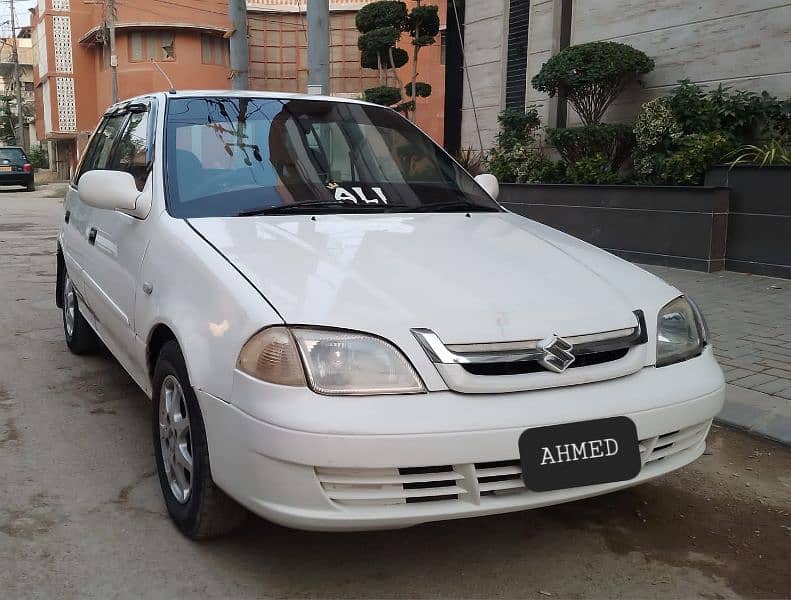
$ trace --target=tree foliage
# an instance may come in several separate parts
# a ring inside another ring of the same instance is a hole
[[[423,82],[416,82],[414,85],[415,92],[415,96],[424,98],[430,96],[432,91],[432,87],[430,84]],[[412,96],[413,86],[412,82],[408,82],[404,87],[405,91],[408,96]]]
[[[431,85],[418,81],[418,55],[420,48],[433,44],[439,32],[440,23],[437,6],[423,5],[417,0],[417,5],[409,12],[404,2],[389,0],[380,0],[366,5],[357,13],[355,24],[361,34],[358,40],[358,47],[361,51],[361,65],[365,68],[378,69],[380,86],[365,91],[364,97],[370,101],[394,107],[414,120],[418,97],[428,97],[431,93]],[[409,63],[409,54],[404,50],[396,47],[403,31],[412,38],[412,64],[411,75],[406,86],[402,86],[397,70]],[[402,101],[401,88],[408,98]],[[397,83],[397,87],[391,86],[391,80]]]
[[[607,160],[611,173],[616,173],[629,155],[634,145],[634,135],[631,124],[612,124],[600,123],[576,127],[557,129],[553,128],[547,129],[547,139],[557,150],[566,163],[573,166],[584,159],[595,157],[599,163],[602,156]]]
[[[654,61],[641,51],[624,44],[613,42],[592,42],[565,48],[545,62],[538,74],[533,77],[532,82],[533,87],[553,97],[559,93],[564,93],[572,106],[585,124],[599,123],[608,107],[628,84],[654,68]]]

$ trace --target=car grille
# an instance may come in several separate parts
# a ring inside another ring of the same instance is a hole
[[[485,503],[488,498],[509,494],[536,494],[525,489],[520,461],[515,459],[502,461],[421,467],[372,469],[315,468],[316,475],[326,496],[337,504],[348,506],[382,506],[426,502],[452,502]],[[696,446],[705,439],[711,424],[710,420],[703,423],[640,441],[639,446],[643,468],[650,468],[660,461]]]

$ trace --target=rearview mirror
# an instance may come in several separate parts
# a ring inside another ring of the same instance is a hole
[[[81,201],[88,205],[96,208],[120,211],[139,218],[145,218],[149,211],[151,202],[149,184],[146,185],[143,192],[138,191],[134,177],[129,173],[124,171],[104,170],[94,170],[83,174],[80,178],[78,184],[78,190]]]
[[[478,175],[473,179],[494,199],[497,200],[499,193],[499,184],[498,180],[494,175],[486,173]]]

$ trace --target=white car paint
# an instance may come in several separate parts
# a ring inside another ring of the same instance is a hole
[[[84,302],[86,319],[146,394],[152,395],[148,346],[155,328],[166,325],[178,339],[203,413],[214,479],[224,491],[257,514],[290,526],[314,529],[372,529],[530,508],[599,494],[642,482],[685,465],[702,454],[709,423],[722,407],[725,381],[709,346],[696,358],[659,369],[655,367],[657,313],[680,292],[649,273],[579,240],[511,213],[484,213],[301,215],[176,219],[166,211],[163,167],[164,105],[170,98],[207,93],[192,92],[175,95],[157,94],[147,97],[158,104],[155,159],[147,189],[152,207],[145,218],[87,206],[72,185],[65,201],[71,220],[60,228],[59,242],[68,270]],[[426,386],[428,394],[362,397],[318,395],[307,388],[281,386],[254,379],[235,368],[241,347],[259,329],[283,323],[340,328],[371,333],[391,341],[410,359]],[[527,428],[625,415],[633,420],[645,449],[644,468],[635,480],[539,493],[520,490],[501,496],[481,495],[482,485],[475,479],[476,463],[518,460],[518,436]],[[457,365],[434,365],[409,330],[429,327],[449,345],[541,339],[550,334],[572,336],[635,327],[635,309],[645,313],[648,342],[632,350],[616,367],[605,364],[571,370],[489,378],[471,375]],[[459,500],[387,504],[338,502],[323,469],[334,469],[337,481],[358,482],[364,491],[398,475],[397,468],[452,465],[466,492]],[[687,445],[662,461],[648,460],[659,436],[697,429]],[[86,241],[91,228],[98,229],[94,246]],[[282,97],[286,95],[247,93],[251,97]]]

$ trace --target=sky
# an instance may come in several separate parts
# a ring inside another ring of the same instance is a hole
[[[29,16],[28,9],[36,5],[36,0],[15,0],[15,9],[17,20],[17,27],[29,24]],[[10,19],[10,8],[8,0],[0,0],[0,23],[4,23]],[[10,25],[5,24],[0,27],[3,36],[10,36]]]

